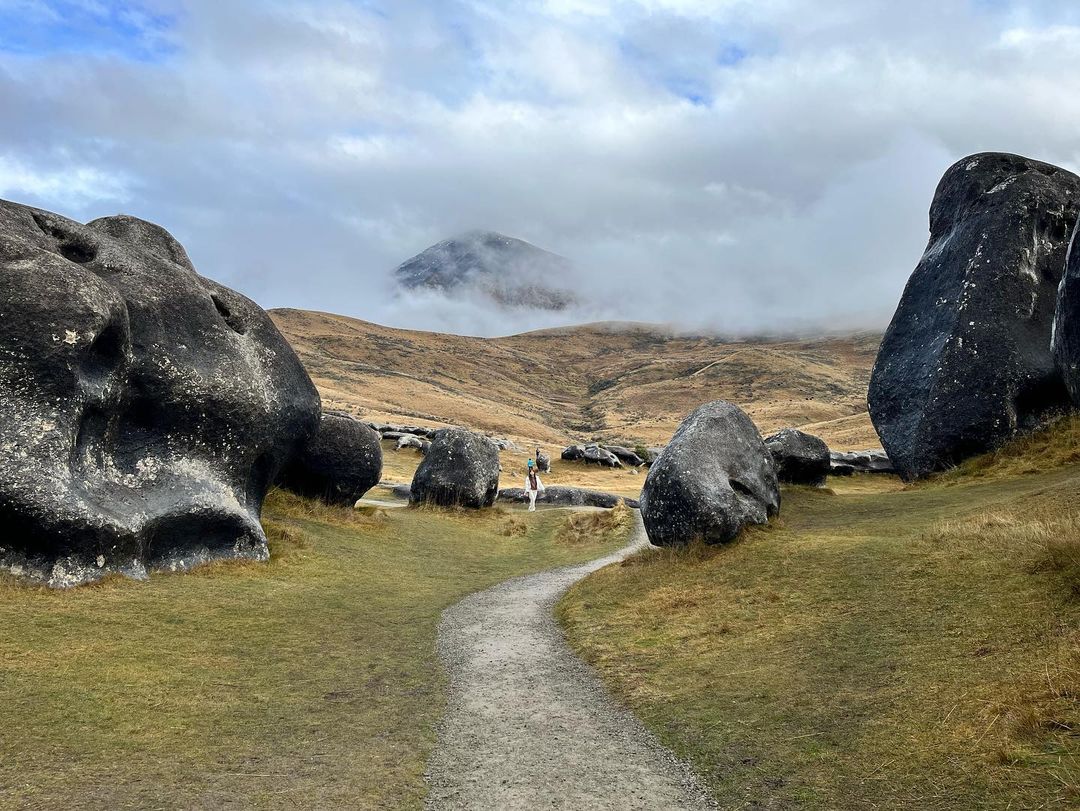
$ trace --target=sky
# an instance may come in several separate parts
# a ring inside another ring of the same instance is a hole
[[[182,241],[201,273],[248,294],[263,306],[320,309],[396,326],[492,336],[580,320],[661,321],[687,330],[764,334],[883,327],[927,241],[927,213],[936,183],[951,163],[973,152],[1006,150],[1080,170],[1080,4],[1069,0],[526,0],[144,0],[0,0],[0,196],[83,220],[123,212],[160,223]],[[564,313],[503,312],[481,301],[394,294],[392,268],[435,242],[472,229],[499,230],[570,258],[582,306]]]

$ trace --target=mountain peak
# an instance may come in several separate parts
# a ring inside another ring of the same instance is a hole
[[[397,267],[394,274],[399,286],[406,290],[426,289],[439,291],[449,295],[480,293],[506,307],[562,310],[575,302],[575,295],[563,286],[569,283],[572,267],[567,259],[520,239],[492,231],[472,230],[435,244]]]

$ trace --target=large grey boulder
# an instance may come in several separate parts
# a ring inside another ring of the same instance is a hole
[[[264,496],[282,465],[317,428],[320,410],[319,396],[296,356],[265,313],[247,298],[197,274],[182,246],[161,227],[127,216],[107,217],[84,225],[45,211],[0,200],[0,552],[0,566],[61,588],[94,580],[111,571],[142,578],[151,569],[183,570],[200,562],[221,558],[268,559],[268,546],[259,520]]]
[[[459,428],[451,428],[438,431],[414,476],[411,487],[410,501],[415,504],[421,503],[472,508],[486,508],[494,504],[499,488],[499,451],[487,437]]]
[[[653,544],[664,546],[686,545],[698,540],[711,544],[732,540],[747,524],[763,524],[780,511],[780,493],[775,467],[755,425],[740,408],[724,401],[715,401],[698,407],[680,426],[663,452],[650,468],[641,496],[641,511],[648,537]]]
[[[907,285],[880,348],[869,385],[869,412],[889,458],[905,480],[923,476],[998,446],[1017,432],[1037,425],[1047,414],[1065,406],[1069,400],[1051,350],[1051,329],[1065,262],[1068,239],[1076,221],[1080,196],[1080,177],[1057,167],[1013,155],[989,153],[969,157],[952,166],[940,181],[930,212],[930,243]],[[1067,355],[1065,333],[1058,341],[1059,357]],[[1071,284],[1066,282],[1065,301],[1071,300]]]
[[[324,413],[318,431],[293,457],[286,466],[282,475],[282,485],[297,493],[333,504],[352,505],[380,481],[383,463],[382,449],[379,435],[367,425],[349,416],[335,413]]]
[[[763,442],[773,458],[779,480],[783,482],[815,486],[824,486],[830,471],[830,451],[825,442],[818,437],[789,427],[766,438]]]
[[[425,452],[426,448],[430,446],[430,442],[417,435],[409,434],[405,434],[397,438],[395,449],[399,451],[406,448],[410,448],[421,452]]]

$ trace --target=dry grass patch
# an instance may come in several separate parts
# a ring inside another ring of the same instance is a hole
[[[630,509],[621,503],[614,508],[574,512],[567,517],[558,530],[556,536],[557,542],[570,546],[594,545],[610,543],[614,539],[627,537],[634,520]]]
[[[1049,421],[1044,427],[1036,431],[1016,437],[997,450],[966,461],[951,470],[938,475],[935,479],[944,483],[954,483],[986,478],[1006,478],[1049,471],[1080,463],[1080,414],[1069,414]]]
[[[782,521],[753,531],[725,547],[651,551],[599,572],[572,588],[558,608],[571,642],[658,735],[702,772],[722,807],[837,809],[1076,808],[1080,753],[1080,660],[1080,602],[1072,591],[1079,524],[1066,507],[1080,498],[1080,469],[1060,468],[1044,473],[902,488],[886,477],[831,482],[836,494],[802,489],[785,490]]]

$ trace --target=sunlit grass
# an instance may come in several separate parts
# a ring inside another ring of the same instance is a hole
[[[906,487],[880,476],[830,481],[832,491],[786,490],[781,520],[749,532],[733,545],[643,552],[576,585],[559,608],[569,639],[658,735],[701,770],[723,807],[876,808],[1072,808],[1080,804],[1080,524],[1080,470],[1072,464],[1078,422],[1070,420],[1048,433],[1020,440],[1005,452],[930,482]]]
[[[599,534],[589,544],[569,545],[556,538],[569,513],[556,510],[528,514],[521,508],[473,513],[437,510],[352,510],[320,504],[278,492],[268,501],[265,518],[273,556],[269,564],[219,563],[185,575],[158,575],[143,583],[113,577],[92,587],[61,592],[0,581],[0,686],[5,721],[0,726],[0,807],[21,808],[384,808],[417,807],[424,791],[423,767],[444,702],[445,682],[433,647],[440,611],[470,592],[523,573],[590,559],[624,543],[626,535]]]

